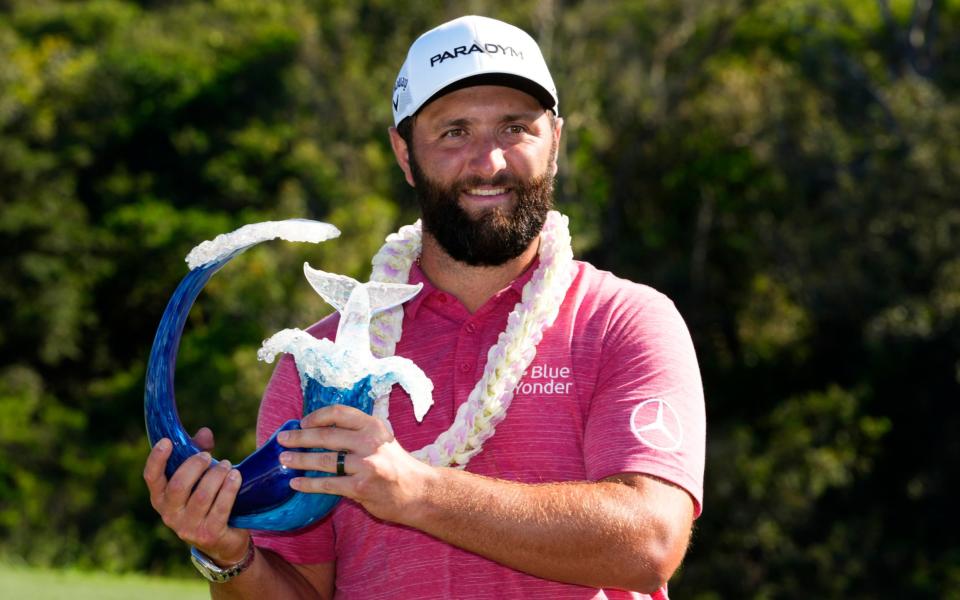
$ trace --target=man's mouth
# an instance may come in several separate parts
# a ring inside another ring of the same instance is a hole
[[[495,196],[505,194],[509,191],[507,187],[499,187],[495,188],[469,188],[464,190],[465,193],[469,195],[480,196]]]

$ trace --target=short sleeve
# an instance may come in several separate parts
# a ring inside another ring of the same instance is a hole
[[[703,388],[693,344],[685,323],[672,302],[666,296],[644,286],[628,284],[612,298],[606,314],[599,369],[585,429],[584,450],[588,476],[594,480],[620,473],[632,472],[652,475],[685,489],[695,501],[695,516],[702,512],[702,501],[706,427]]]

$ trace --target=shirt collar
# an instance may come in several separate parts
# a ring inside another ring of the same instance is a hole
[[[427,297],[438,290],[427,278],[420,267],[419,263],[415,262],[411,267],[408,279],[408,283],[413,285],[422,284],[423,288],[414,298],[407,302],[404,306],[406,314],[411,318],[415,318],[420,307]]]
[[[447,293],[437,288],[431,283],[422,270],[419,264],[415,262],[411,267],[408,283],[414,285],[421,283],[423,287],[419,294],[405,304],[405,312],[411,319],[416,318],[418,312],[424,301],[434,293]],[[483,306],[478,310],[477,314],[487,312],[493,304],[508,296],[515,302],[521,300],[523,287],[528,283],[539,265],[539,255],[534,260],[528,268],[516,278],[506,287],[496,294]]]

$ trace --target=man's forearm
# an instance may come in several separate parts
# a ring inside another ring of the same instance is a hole
[[[326,600],[332,598],[333,582],[333,565],[316,565],[302,568],[310,571],[303,571],[269,550],[257,548],[255,560],[248,569],[233,579],[225,583],[210,583],[211,599],[217,600],[315,599],[319,598]]]
[[[684,490],[652,477],[635,474],[620,474],[605,481],[526,484],[489,478],[456,469],[427,466],[406,452],[380,420],[348,407],[331,405],[302,418],[300,430],[285,431],[278,439],[282,445],[294,448],[344,448],[347,452],[343,477],[302,477],[291,480],[291,487],[301,492],[337,494],[354,500],[375,517],[419,529],[444,541],[500,563],[543,578],[589,586],[654,591],[669,578],[682,560],[689,538],[694,509],[691,497]],[[289,468],[336,473],[336,452],[290,452],[281,453],[281,462]]]
[[[418,508],[407,523],[447,542],[511,567],[543,578],[595,587],[609,587],[651,592],[659,588],[679,565],[687,545],[692,517],[692,503],[686,493],[669,485],[641,476],[626,476],[626,482],[578,482],[530,485],[491,479],[453,469],[440,469],[427,494],[428,501]]]

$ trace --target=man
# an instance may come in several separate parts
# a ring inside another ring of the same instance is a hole
[[[188,459],[167,483],[163,471],[171,446],[162,440],[148,458],[145,473],[153,504],[168,525],[199,552],[205,574],[230,581],[210,584],[214,598],[585,598],[666,598],[666,583],[685,553],[693,521],[701,506],[705,426],[702,388],[689,333],[670,301],[650,288],[621,280],[570,258],[564,220],[549,211],[562,126],[555,87],[537,45],[527,34],[508,24],[480,17],[463,17],[423,34],[411,47],[394,89],[391,144],[407,182],[416,189],[422,211],[422,229],[388,245],[381,254],[406,260],[397,277],[425,287],[397,316],[397,338],[380,345],[416,362],[434,382],[434,405],[420,424],[414,420],[407,396],[397,385],[389,399],[390,423],[343,406],[324,408],[302,418],[302,430],[286,432],[280,442],[290,448],[324,448],[340,452],[284,453],[284,465],[343,476],[297,479],[290,485],[301,491],[339,494],[345,497],[327,519],[292,534],[253,534],[225,526],[240,480],[237,472],[224,464],[211,469],[207,453]],[[261,406],[257,437],[263,442],[285,419],[301,417],[300,384],[294,365],[287,357],[277,367]],[[336,315],[312,327],[314,336],[332,338],[336,330]]]

